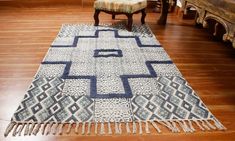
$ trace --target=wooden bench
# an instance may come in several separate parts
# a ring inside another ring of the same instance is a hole
[[[127,16],[128,19],[127,30],[130,31],[132,30],[133,16],[133,14],[142,13],[141,19],[141,23],[144,24],[145,24],[145,18],[146,16],[145,9],[147,5],[147,1],[145,0],[96,0],[94,3],[95,12],[94,15],[95,24],[93,25],[98,26],[99,24],[99,14],[101,11],[110,14],[112,14],[112,19],[115,19],[115,15],[123,14]]]
[[[208,26],[208,20],[214,20],[217,22],[214,26],[214,31],[213,35],[216,35],[218,30],[218,25],[219,23],[224,27],[226,32],[223,36],[223,40],[232,42],[234,49],[235,47],[235,0],[183,0],[182,9],[183,7],[184,13],[185,14],[187,14],[188,9],[194,7],[192,8],[196,9],[198,15],[196,21],[198,24],[202,24],[204,28]]]

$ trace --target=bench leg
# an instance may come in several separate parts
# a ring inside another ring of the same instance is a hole
[[[127,29],[128,31],[132,31],[133,17],[132,18],[133,14],[126,14],[126,15],[128,19]]]
[[[94,17],[95,22],[94,26],[98,26],[99,24],[99,16],[100,10],[95,10]]]
[[[115,14],[112,14],[112,19],[115,19]]]
[[[146,14],[145,9],[142,9],[141,12],[142,14],[141,19],[141,23],[144,24],[145,24],[145,20]]]

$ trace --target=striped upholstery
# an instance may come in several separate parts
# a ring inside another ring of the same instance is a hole
[[[100,10],[105,10],[115,12],[132,13],[133,13],[140,10],[144,8],[146,8],[147,4],[147,1],[145,0],[96,0],[94,3],[94,8]]]

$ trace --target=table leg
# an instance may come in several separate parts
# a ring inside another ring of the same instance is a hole
[[[162,2],[161,15],[158,21],[157,20],[157,24],[161,25],[165,25],[167,20],[168,11],[169,7],[169,1],[167,0],[162,0]]]

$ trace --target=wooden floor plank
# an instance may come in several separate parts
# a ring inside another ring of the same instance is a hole
[[[158,134],[152,129],[153,135],[139,135],[103,136],[78,136],[74,135],[56,136],[43,136],[39,135],[35,137],[12,137],[4,138],[3,133],[11,117],[18,106],[26,91],[33,77],[37,70],[39,65],[46,53],[51,43],[59,31],[62,24],[67,23],[77,24],[78,23],[93,23],[93,10],[92,6],[86,7],[82,7],[78,5],[64,5],[32,7],[20,5],[22,7],[0,6],[0,141],[22,140],[26,141],[38,140],[49,141],[53,140],[60,141],[91,140],[128,140],[132,141],[141,140],[181,140],[188,141],[196,140],[205,141],[209,140],[218,141],[224,140],[229,141],[235,140],[235,124],[234,122],[235,116],[235,51],[231,45],[215,41],[212,38],[204,29],[197,28],[193,25],[193,21],[183,20],[173,13],[169,15],[167,26],[160,26],[155,23],[160,14],[154,13],[147,13],[146,21],[158,39],[184,76],[211,111],[228,129],[227,131],[204,132],[200,131],[192,134],[187,134],[183,133],[176,134],[169,132]],[[118,16],[114,22],[109,15],[101,13],[100,20],[103,23],[115,23],[127,18],[124,16]],[[140,24],[140,15],[134,15],[134,22]]]

